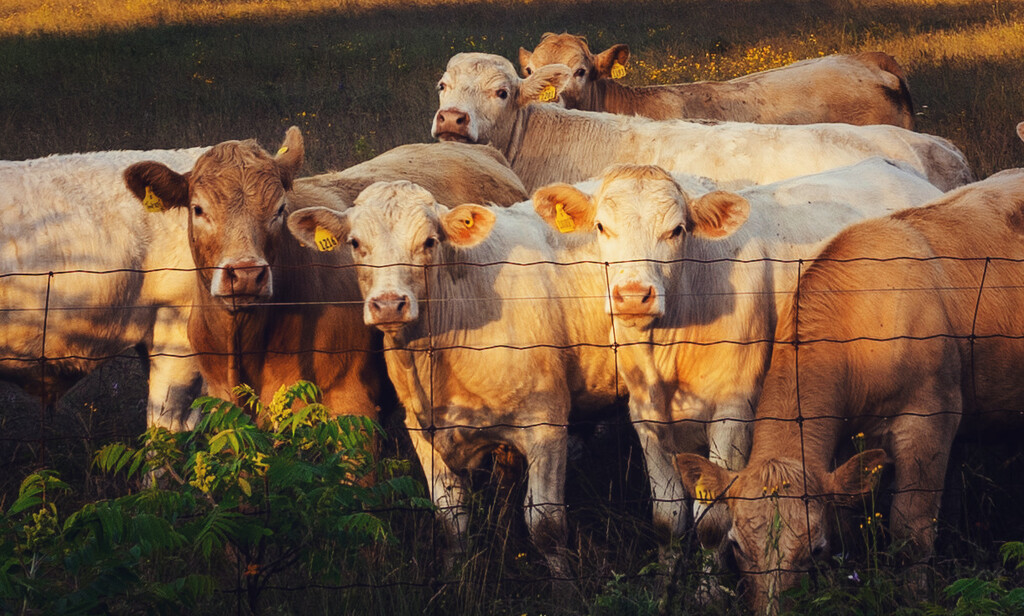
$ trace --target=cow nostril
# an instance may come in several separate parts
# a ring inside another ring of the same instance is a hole
[[[465,123],[465,119],[467,119],[463,116],[461,116],[456,118],[455,123],[459,126]]]

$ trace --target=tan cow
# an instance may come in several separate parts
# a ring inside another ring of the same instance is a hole
[[[674,178],[656,166],[617,165],[606,170],[599,185],[588,190],[566,185],[547,186],[534,194],[534,208],[555,228],[570,219],[571,235],[590,237],[593,253],[580,257],[610,264],[606,271],[595,272],[607,279],[610,338],[618,343],[619,369],[629,391],[629,412],[643,449],[652,493],[655,525],[666,535],[678,535],[687,527],[683,487],[673,465],[674,453],[706,453],[717,463],[735,471],[744,467],[750,444],[750,422],[767,366],[780,307],[798,279],[799,260],[812,258],[834,234],[850,223],[928,202],[942,193],[914,172],[877,157],[848,167],[730,193],[695,186],[691,178]]]
[[[895,545],[905,544],[910,563],[925,560],[932,554],[939,506],[951,444],[958,430],[980,433],[1019,425],[1024,403],[1024,342],[1020,338],[1024,323],[1024,171],[1016,168],[955,191],[927,206],[854,225],[839,234],[804,272],[789,310],[780,322],[775,348],[758,407],[748,467],[735,473],[696,455],[682,454],[675,461],[687,491],[698,499],[722,499],[731,510],[732,526],[728,536],[739,568],[753,588],[749,598],[759,613],[779,611],[779,593],[793,586],[815,560],[829,557],[834,504],[857,501],[871,488],[887,458],[895,470],[888,524]],[[860,431],[869,449],[832,469],[839,447]]]
[[[231,399],[231,389],[241,381],[250,384],[266,400],[281,386],[301,378],[317,383],[324,392],[324,403],[335,413],[375,416],[379,383],[370,358],[373,347],[370,330],[360,323],[355,277],[338,252],[314,253],[302,247],[288,232],[284,222],[289,209],[317,205],[343,209],[347,204],[334,194],[316,185],[303,185],[294,181],[305,156],[300,130],[291,127],[277,156],[271,157],[253,141],[230,141],[218,144],[200,158],[190,172],[179,174],[156,162],[135,163],[124,172],[127,186],[141,200],[152,194],[168,209],[185,208],[189,210],[189,239],[196,270],[197,300],[189,320],[189,339],[211,394]]]
[[[127,184],[137,197],[145,200],[147,187],[170,208],[189,206],[191,247],[197,269],[199,298],[189,321],[189,336],[212,394],[227,397],[238,382],[247,382],[268,398],[281,386],[301,378],[315,382],[324,390],[324,403],[336,413],[374,415],[379,383],[367,355],[374,349],[369,329],[360,323],[360,299],[350,257],[343,251],[306,251],[283,225],[288,211],[315,206],[343,210],[350,206],[349,195],[379,177],[415,177],[440,195],[509,204],[524,195],[521,184],[494,149],[460,144],[428,144],[401,147],[344,171],[294,180],[305,157],[301,132],[291,128],[277,156],[272,158],[253,141],[221,143],[200,159],[190,173],[178,175],[158,163],[137,163],[124,172]]]
[[[880,52],[868,52],[849,55],[836,54],[797,62],[783,67],[751,74],[723,82],[710,81],[636,87],[622,85],[614,80],[613,72],[624,71],[630,53],[627,45],[617,44],[598,54],[592,54],[584,38],[577,35],[546,33],[532,53],[520,47],[519,63],[525,77],[542,66],[559,63],[568,66],[573,75],[561,92],[561,100],[567,108],[642,116],[658,120],[696,118],[769,124],[802,124],[838,122],[860,125],[889,124],[913,130],[913,106],[904,71],[891,56]]]
[[[704,123],[679,120],[665,121],[563,109],[556,105],[533,104],[543,93],[558,94],[572,77],[565,65],[545,65],[521,80],[510,62],[500,56],[476,53],[462,53],[452,57],[439,84],[439,108],[434,117],[432,135],[441,140],[489,143],[502,152],[529,191],[553,182],[578,182],[594,176],[613,163],[656,164],[670,171],[678,171],[740,185],[762,184],[848,165],[876,155],[907,163],[944,191],[974,179],[962,153],[944,139],[892,126],[854,126],[846,124],[768,125],[741,123]]]
[[[552,231],[525,202],[506,209],[465,204],[449,209],[420,187],[408,182],[382,182],[369,186],[346,213],[314,208],[293,213],[287,222],[295,235],[310,243],[319,227],[327,230],[344,242],[358,265],[365,322],[384,332],[388,372],[406,412],[406,423],[440,518],[456,551],[466,532],[466,489],[454,470],[475,468],[486,453],[503,444],[527,458],[528,486],[523,508],[531,536],[556,576],[566,576],[564,491],[569,404],[594,405],[612,403],[617,395],[613,351],[608,347],[602,266],[579,258],[577,246],[553,249]],[[577,264],[556,267],[554,261]]]

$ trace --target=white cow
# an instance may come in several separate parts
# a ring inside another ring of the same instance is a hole
[[[723,122],[662,121],[564,109],[554,105],[531,104],[540,99],[555,98],[571,77],[568,67],[556,63],[540,67],[524,80],[518,77],[510,61],[496,55],[462,52],[451,59],[438,85],[440,106],[433,120],[432,135],[439,139],[491,144],[504,154],[529,191],[552,182],[576,182],[592,177],[613,163],[657,164],[669,170],[685,172],[739,185],[762,184],[852,164],[875,155],[906,162],[941,189],[948,190],[974,180],[963,154],[947,140],[892,126],[856,126],[843,124],[769,125]]]
[[[734,192],[713,191],[697,196],[658,167],[619,165],[605,171],[600,186],[586,192],[569,185],[551,185],[534,193],[534,208],[555,227],[591,238],[592,253],[578,256],[608,263],[608,311],[613,316],[612,339],[618,344],[619,369],[629,391],[629,411],[644,451],[653,496],[655,525],[676,535],[685,529],[684,490],[673,463],[676,452],[701,452],[728,469],[742,469],[749,454],[753,413],[770,356],[779,309],[804,266],[799,260],[813,258],[829,238],[850,223],[927,202],[942,193],[913,171],[876,157],[853,166]]]
[[[406,412],[406,424],[428,481],[430,493],[454,545],[465,533],[465,488],[451,469],[474,468],[485,454],[503,443],[519,451],[527,460],[526,519],[531,535],[556,575],[566,575],[564,501],[567,425],[571,402],[584,405],[612,403],[617,395],[613,352],[606,345],[609,318],[603,311],[605,289],[601,265],[590,263],[558,268],[553,261],[577,262],[576,247],[568,245],[556,253],[552,248],[554,232],[533,211],[528,201],[505,209],[466,204],[450,209],[436,202],[429,192],[409,182],[374,183],[359,195],[355,206],[343,213],[312,207],[291,214],[287,222],[294,235],[311,246],[320,227],[347,244],[359,269],[359,284],[364,300],[364,321],[384,332],[387,370]]]
[[[0,162],[0,322],[0,374],[51,400],[61,393],[68,379],[90,371],[100,362],[138,344],[149,354],[150,376],[147,424],[182,430],[189,425],[188,405],[199,389],[199,374],[186,340],[186,322],[194,285],[191,258],[187,242],[187,212],[147,213],[125,187],[120,176],[126,166],[142,160],[155,159],[184,172],[206,148],[178,150],[116,151],[52,156],[36,160]]]

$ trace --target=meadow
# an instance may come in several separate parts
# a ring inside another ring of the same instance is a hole
[[[462,51],[484,51],[515,59],[520,46],[532,49],[545,31],[585,34],[594,52],[624,42],[633,50],[625,81],[632,84],[724,79],[826,54],[878,50],[892,54],[907,71],[919,131],[947,137],[963,150],[979,179],[1006,168],[1024,166],[1024,146],[1013,130],[1024,114],[1024,0],[825,0],[598,0],[592,1],[308,0],[5,0],[0,7],[0,159],[16,160],[77,151],[187,147],[253,137],[270,150],[276,147],[288,126],[298,125],[306,136],[307,174],[344,168],[404,143],[428,141],[437,83],[449,56]],[[287,573],[263,592],[261,613],[651,614],[704,612],[692,604],[697,556],[670,570],[660,568],[636,442],[619,409],[603,423],[577,429],[587,447],[573,456],[568,489],[571,548],[579,574],[571,593],[554,592],[515,512],[523,491],[481,474],[466,567],[447,572],[436,559],[436,531],[427,512],[391,513],[396,542],[361,556],[371,565],[338,570],[329,581],[306,569]],[[952,469],[928,597],[910,596],[879,535],[869,529],[843,551],[842,559],[794,595],[796,611],[808,613],[1014,613],[1013,590],[1024,582],[1013,558],[1003,561],[999,546],[1024,539],[1018,508],[1024,501],[1019,448],[1010,434],[1007,442],[983,446],[971,439],[960,444]],[[44,465],[58,468],[83,501],[114,496],[138,485],[108,478],[88,465],[96,449],[112,440],[131,442],[144,430],[145,386],[138,361],[128,356],[98,371],[64,398],[54,414],[44,415],[17,391],[0,384],[3,510],[23,477]],[[249,612],[229,573],[225,585],[194,608],[198,613]],[[407,453],[397,420],[385,413],[388,455]],[[728,596],[706,608],[712,613],[743,613]],[[130,600],[108,604],[108,611],[132,613]]]

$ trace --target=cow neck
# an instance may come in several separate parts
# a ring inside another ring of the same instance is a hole
[[[580,106],[581,109],[627,115],[637,114],[640,107],[637,102],[641,96],[636,89],[609,79],[601,79],[594,82],[595,87],[589,89],[589,96],[587,96],[586,106]]]
[[[819,383],[815,382],[815,369],[808,369],[811,359],[790,344],[784,342],[775,344],[772,366],[764,385],[756,412],[750,464],[767,460],[793,460],[809,468],[827,471],[835,452],[843,425],[844,406],[840,389],[832,373]],[[798,374],[794,368],[798,360],[801,366]],[[833,372],[835,367],[830,367],[825,371]],[[799,400],[797,394],[798,386],[800,393]]]
[[[213,392],[230,398],[234,386],[245,382],[259,391],[265,331],[269,316],[267,307],[260,306],[238,311],[233,313],[216,305],[220,300],[214,298],[207,292],[201,302],[193,309],[189,324],[189,336],[194,352],[199,355],[204,374],[212,383],[221,383],[220,392]]]
[[[512,130],[507,146],[502,151],[510,167],[515,169],[517,160],[522,151],[522,147],[533,112],[535,104],[528,104],[517,112],[513,125]]]

